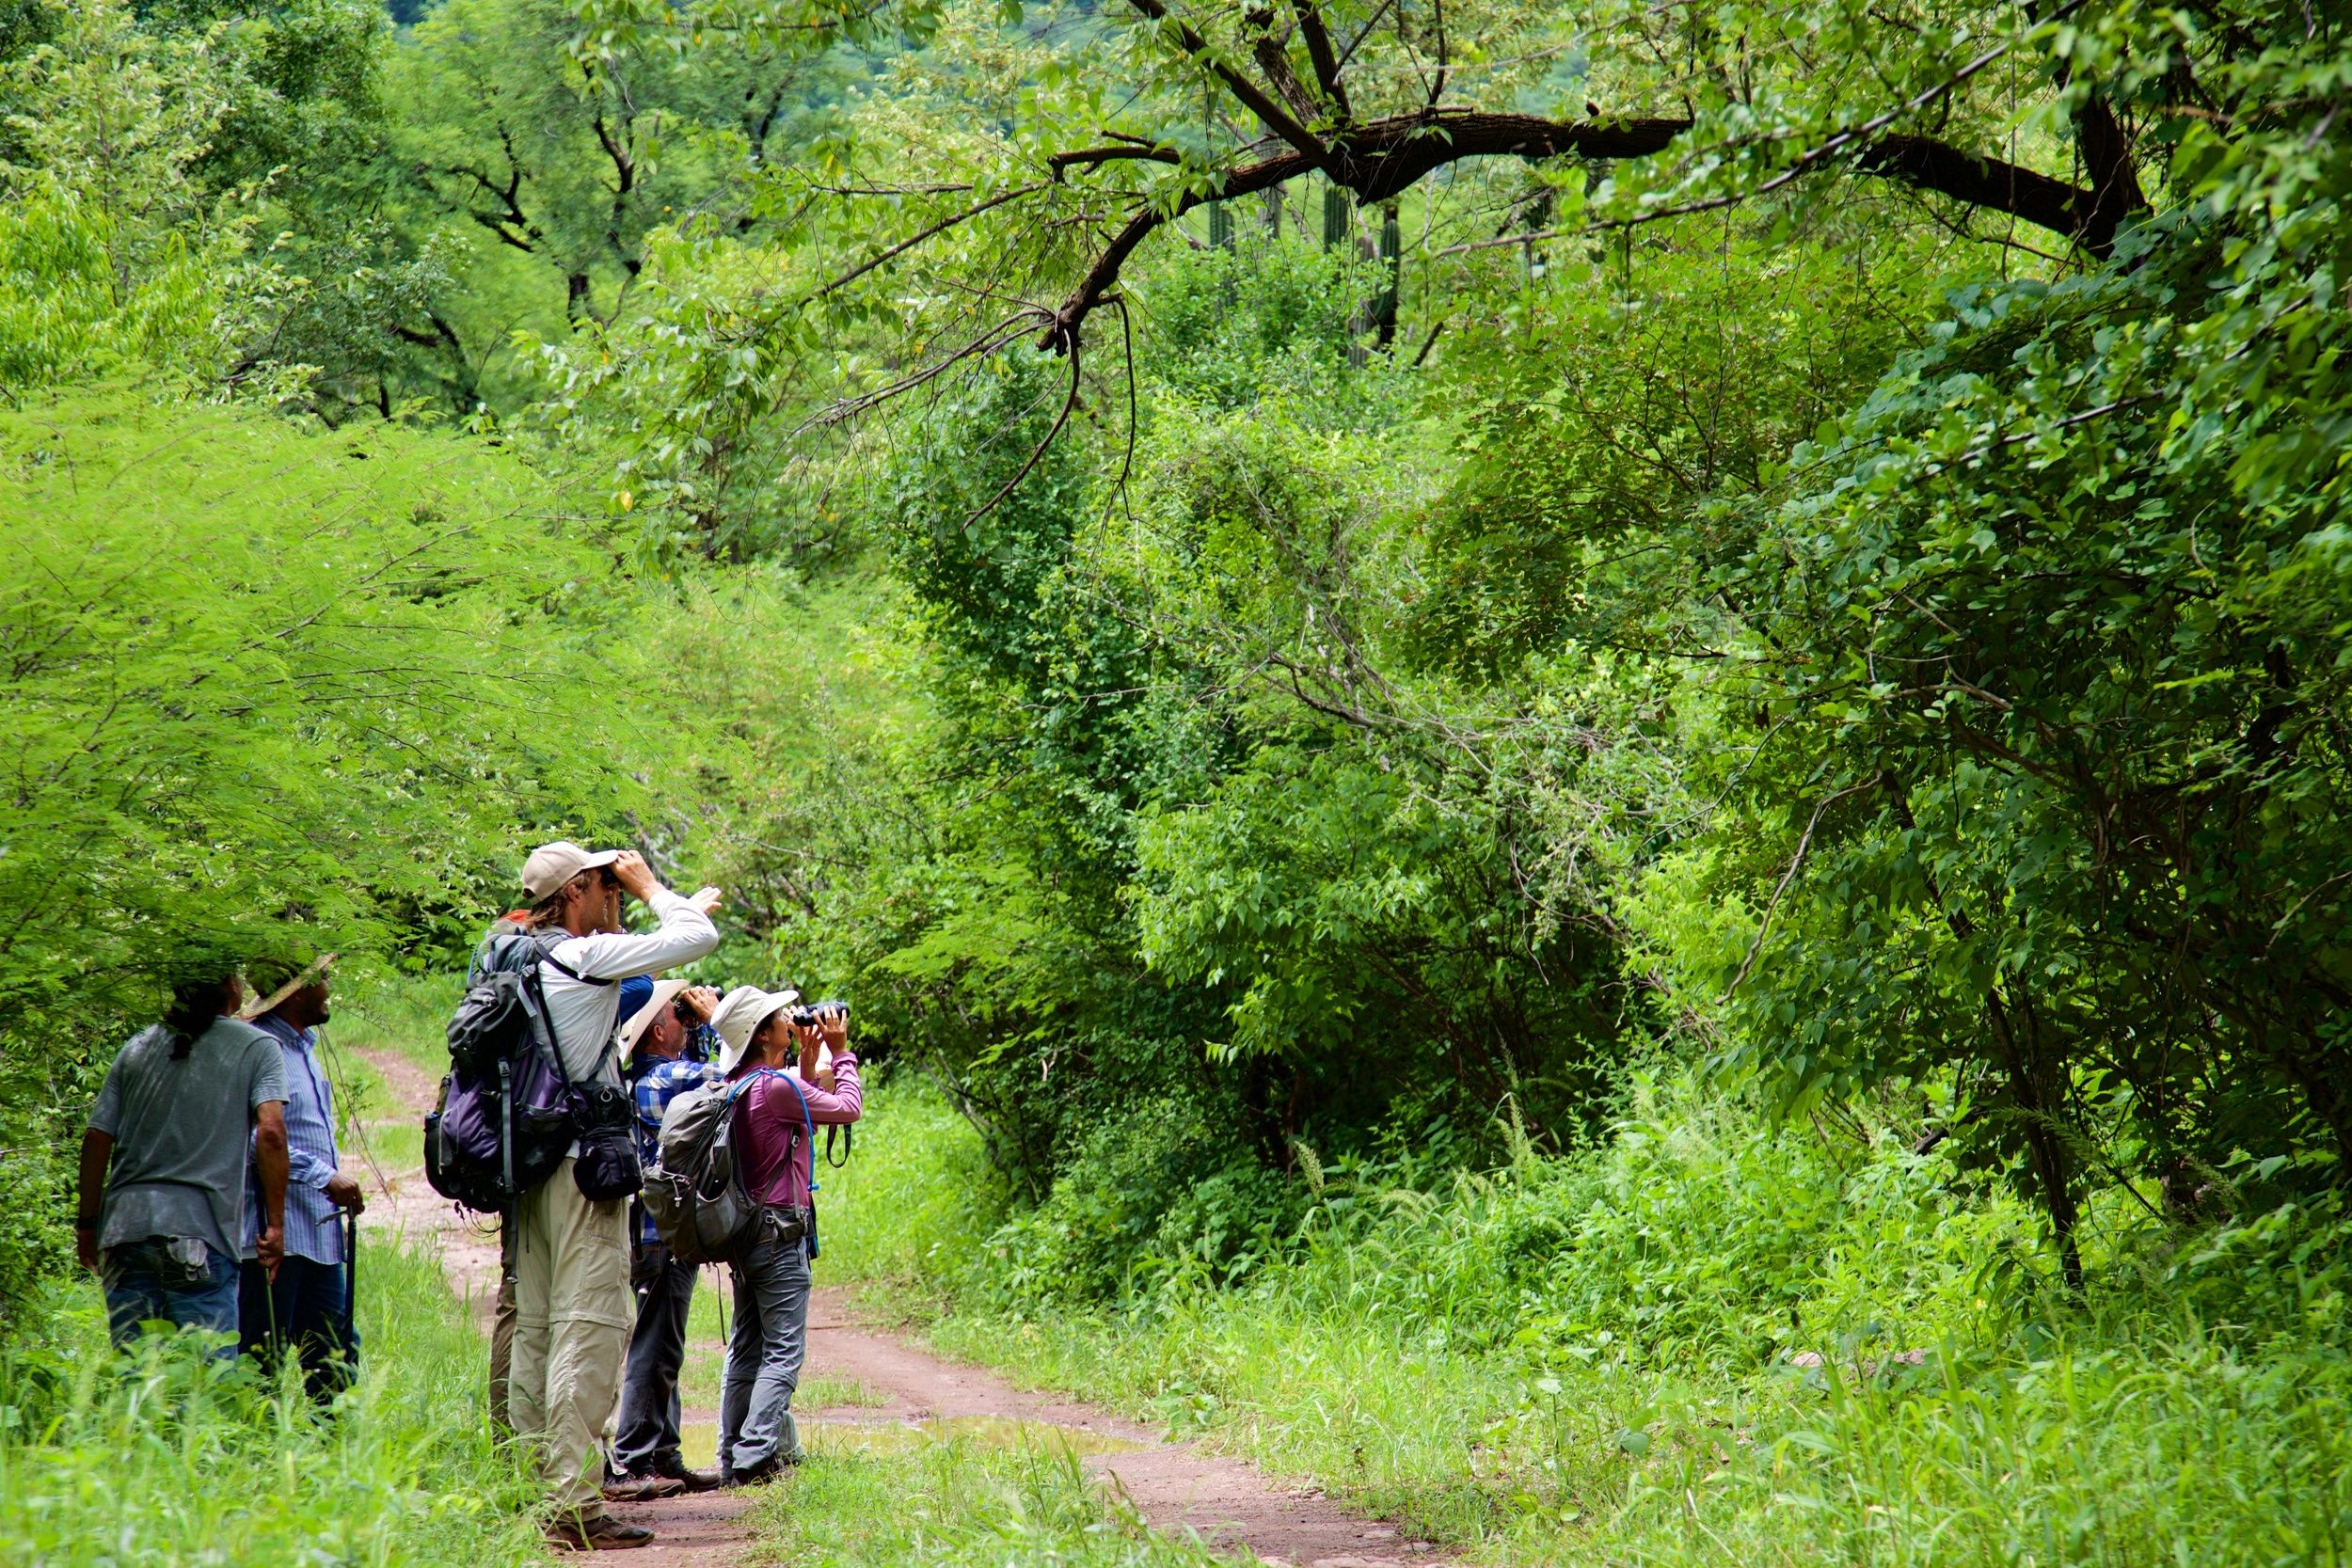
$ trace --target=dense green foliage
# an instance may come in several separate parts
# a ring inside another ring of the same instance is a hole
[[[596,681],[590,658],[612,612],[584,589],[596,565],[568,536],[544,480],[521,466],[442,438],[386,425],[329,436],[226,408],[158,407],[145,395],[117,391],[42,403],[0,419],[0,554],[6,557],[4,735],[12,784],[0,804],[7,980],[0,988],[8,1239],[0,1243],[0,1286],[11,1291],[69,1248],[63,1195],[80,1117],[116,1045],[158,1010],[168,986],[261,955],[368,948],[461,953],[485,904],[503,898],[517,823],[617,819],[633,799],[631,781],[599,742],[629,733],[603,716],[543,703],[546,689]]]
[[[2105,1290],[2091,1311],[2020,1281],[2039,1245],[2031,1211],[1875,1117],[1852,1128],[1778,1125],[1680,1076],[1637,1082],[1599,1147],[1563,1160],[1520,1144],[1494,1169],[1351,1162],[1316,1169],[1286,1259],[1221,1292],[1200,1254],[1115,1312],[1054,1304],[1069,1278],[1043,1248],[1083,1217],[1065,1210],[1012,1218],[977,1250],[971,1169],[981,1149],[931,1091],[895,1080],[880,1094],[866,1140],[899,1154],[834,1177],[834,1233],[866,1237],[834,1265],[886,1283],[943,1347],[1052,1386],[1083,1389],[1503,1560],[1703,1563],[1740,1560],[2328,1562],[2344,1550],[2352,1508],[2342,1415],[2352,1390],[2340,1205],[2293,1206],[2179,1245],[2116,1194],[2093,1205],[2085,1226]]]

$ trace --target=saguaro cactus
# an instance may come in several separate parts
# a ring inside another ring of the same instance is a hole
[[[1322,245],[1327,251],[1347,244],[1352,217],[1351,195],[1345,187],[1331,182],[1325,187],[1323,204]]]

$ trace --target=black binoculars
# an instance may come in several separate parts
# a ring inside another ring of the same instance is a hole
[[[846,1002],[828,1000],[792,1007],[789,1015],[790,1022],[799,1027],[813,1027],[819,1023],[824,1017],[836,1014],[846,1022],[849,1013],[849,1006]]]

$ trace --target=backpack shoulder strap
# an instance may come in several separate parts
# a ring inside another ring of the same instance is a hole
[[[812,1209],[817,1187],[814,1166],[816,1148],[813,1120],[804,1093],[798,1080],[794,1075],[772,1069],[763,1068],[753,1074],[751,1078],[772,1077],[780,1079],[792,1087],[801,1106],[803,1117],[803,1129],[812,1158],[809,1186]]]
[[[559,929],[533,933],[532,939],[538,950],[535,961],[550,966],[577,982],[592,985],[618,985],[618,980],[590,977],[556,957],[555,948],[575,938],[572,933]]]
[[[548,1019],[543,982],[538,972],[541,965],[549,966],[581,984],[618,987],[619,981],[589,977],[556,957],[555,948],[573,938],[573,933],[558,930],[532,933],[532,941],[536,950],[528,976],[556,1069],[567,1088],[576,1087],[563,1060],[559,1043],[555,1040],[551,1019]],[[617,1049],[617,1034],[609,1035],[586,1077],[591,1081],[596,1080]]]

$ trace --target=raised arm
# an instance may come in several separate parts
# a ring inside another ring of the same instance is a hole
[[[839,1125],[856,1122],[862,1116],[862,1087],[855,1056],[849,1046],[847,1018],[837,1014],[827,1014],[812,1028],[794,1027],[802,1042],[803,1087],[810,1118],[815,1123]],[[834,1087],[829,1091],[815,1083],[816,1047],[821,1043],[833,1051]]]
[[[710,953],[720,938],[708,911],[720,899],[716,889],[705,889],[690,900],[664,887],[639,856],[625,852],[612,866],[623,886],[654,911],[660,924],[650,933],[599,933],[563,943],[559,956],[586,978],[601,981],[625,979],[689,963]]]

